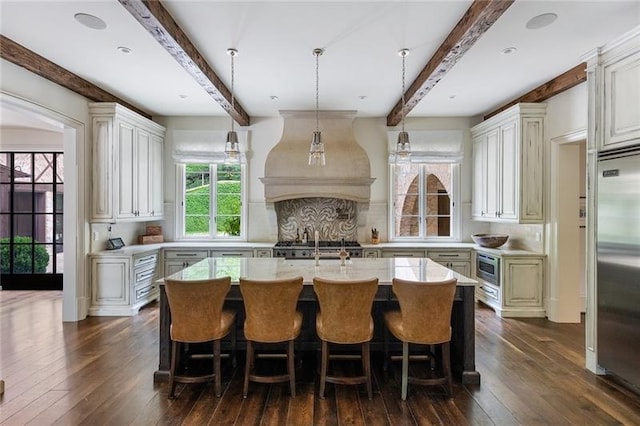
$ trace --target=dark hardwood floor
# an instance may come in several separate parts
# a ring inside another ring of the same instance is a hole
[[[176,400],[167,400],[167,384],[153,384],[153,374],[158,364],[158,307],[152,304],[134,317],[90,317],[78,323],[62,323],[62,292],[0,292],[0,378],[6,381],[5,393],[0,400],[0,424],[62,425],[229,424],[299,425],[322,424],[401,425],[424,424],[493,424],[500,425],[523,424],[640,424],[640,398],[607,378],[597,376],[584,369],[584,326],[579,324],[556,324],[540,319],[500,319],[490,310],[479,304],[476,315],[476,361],[483,383],[479,386],[454,385],[454,399],[444,398],[442,390],[410,385],[407,402],[400,400],[400,365],[394,363],[388,372],[383,372],[380,353],[373,356],[374,394],[372,401],[367,399],[365,387],[327,385],[327,397],[323,401],[317,397],[315,354],[305,354],[298,374],[296,399],[290,398],[287,383],[271,385],[251,383],[247,400],[242,398],[243,357],[239,359],[238,368],[233,370],[228,362],[223,363],[223,396],[215,398],[213,385],[178,385]],[[345,371],[357,368],[355,364],[341,363]]]

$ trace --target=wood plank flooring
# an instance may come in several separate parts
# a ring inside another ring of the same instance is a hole
[[[62,323],[62,292],[34,292],[0,291],[0,378],[6,381],[5,394],[0,397],[0,425],[81,425],[179,425],[231,424],[242,425],[392,425],[437,424],[457,425],[568,424],[640,424],[640,397],[610,379],[594,375],[584,368],[584,326],[580,324],[555,324],[542,319],[500,319],[489,309],[478,304],[476,316],[476,363],[483,380],[480,386],[454,385],[454,399],[445,398],[441,390],[410,385],[407,402],[400,400],[400,365],[395,363],[384,373],[380,354],[373,355],[374,393],[372,401],[367,399],[365,387],[327,385],[326,400],[318,399],[315,353],[305,354],[297,374],[297,397],[291,399],[287,383],[273,385],[250,383],[248,399],[242,399],[243,352],[235,370],[223,360],[223,396],[216,399],[212,385],[178,385],[176,400],[167,400],[167,384],[153,384],[153,374],[158,364],[158,306],[152,304],[134,317],[90,317],[78,323]],[[342,363],[338,367],[346,372],[358,370],[358,363]]]

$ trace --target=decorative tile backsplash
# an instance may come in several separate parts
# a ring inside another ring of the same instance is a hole
[[[331,240],[336,241],[341,239],[350,240],[357,240],[357,203],[353,201],[334,198],[315,197],[286,200],[275,203],[278,228],[278,241],[295,241],[297,234],[301,240],[306,227],[310,240],[314,240],[314,231],[319,231],[319,240]]]

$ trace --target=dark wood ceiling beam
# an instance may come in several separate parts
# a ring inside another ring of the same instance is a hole
[[[237,100],[235,100],[233,109],[231,103],[231,93],[186,35],[159,1],[131,0],[118,0],[157,41],[197,82],[239,125],[246,126],[250,125],[250,118]]]
[[[525,102],[530,103],[541,102],[547,99],[573,87],[587,80],[586,71],[587,63],[581,63],[573,68],[545,83],[539,86],[522,96],[508,103],[489,113],[484,116],[485,120],[503,111],[516,104]]]
[[[6,37],[0,34],[0,56],[4,59],[28,70],[42,77],[96,102],[116,102],[130,109],[147,118],[151,119],[151,115],[78,76]]]
[[[475,0],[460,20],[452,30],[413,82],[405,92],[405,104],[404,109],[400,98],[387,117],[387,126],[396,126],[401,120],[403,115],[408,114],[444,76],[471,47],[497,20],[511,5],[514,0]]]

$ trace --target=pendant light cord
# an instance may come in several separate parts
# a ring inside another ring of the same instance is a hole
[[[322,53],[322,49],[316,49],[314,52],[316,56],[316,109],[315,113],[316,119],[316,131],[319,131],[319,57]]]
[[[231,104],[232,114],[235,109],[234,88],[235,69],[234,65],[234,61],[236,53],[235,51],[231,51],[230,53],[231,59]],[[233,115],[231,115],[231,130],[233,133],[234,129],[235,120],[233,119]]]
[[[405,59],[407,52],[408,51],[403,50],[401,54],[402,58],[402,93],[401,97],[402,103],[402,116],[401,131],[404,132],[405,130]]]

